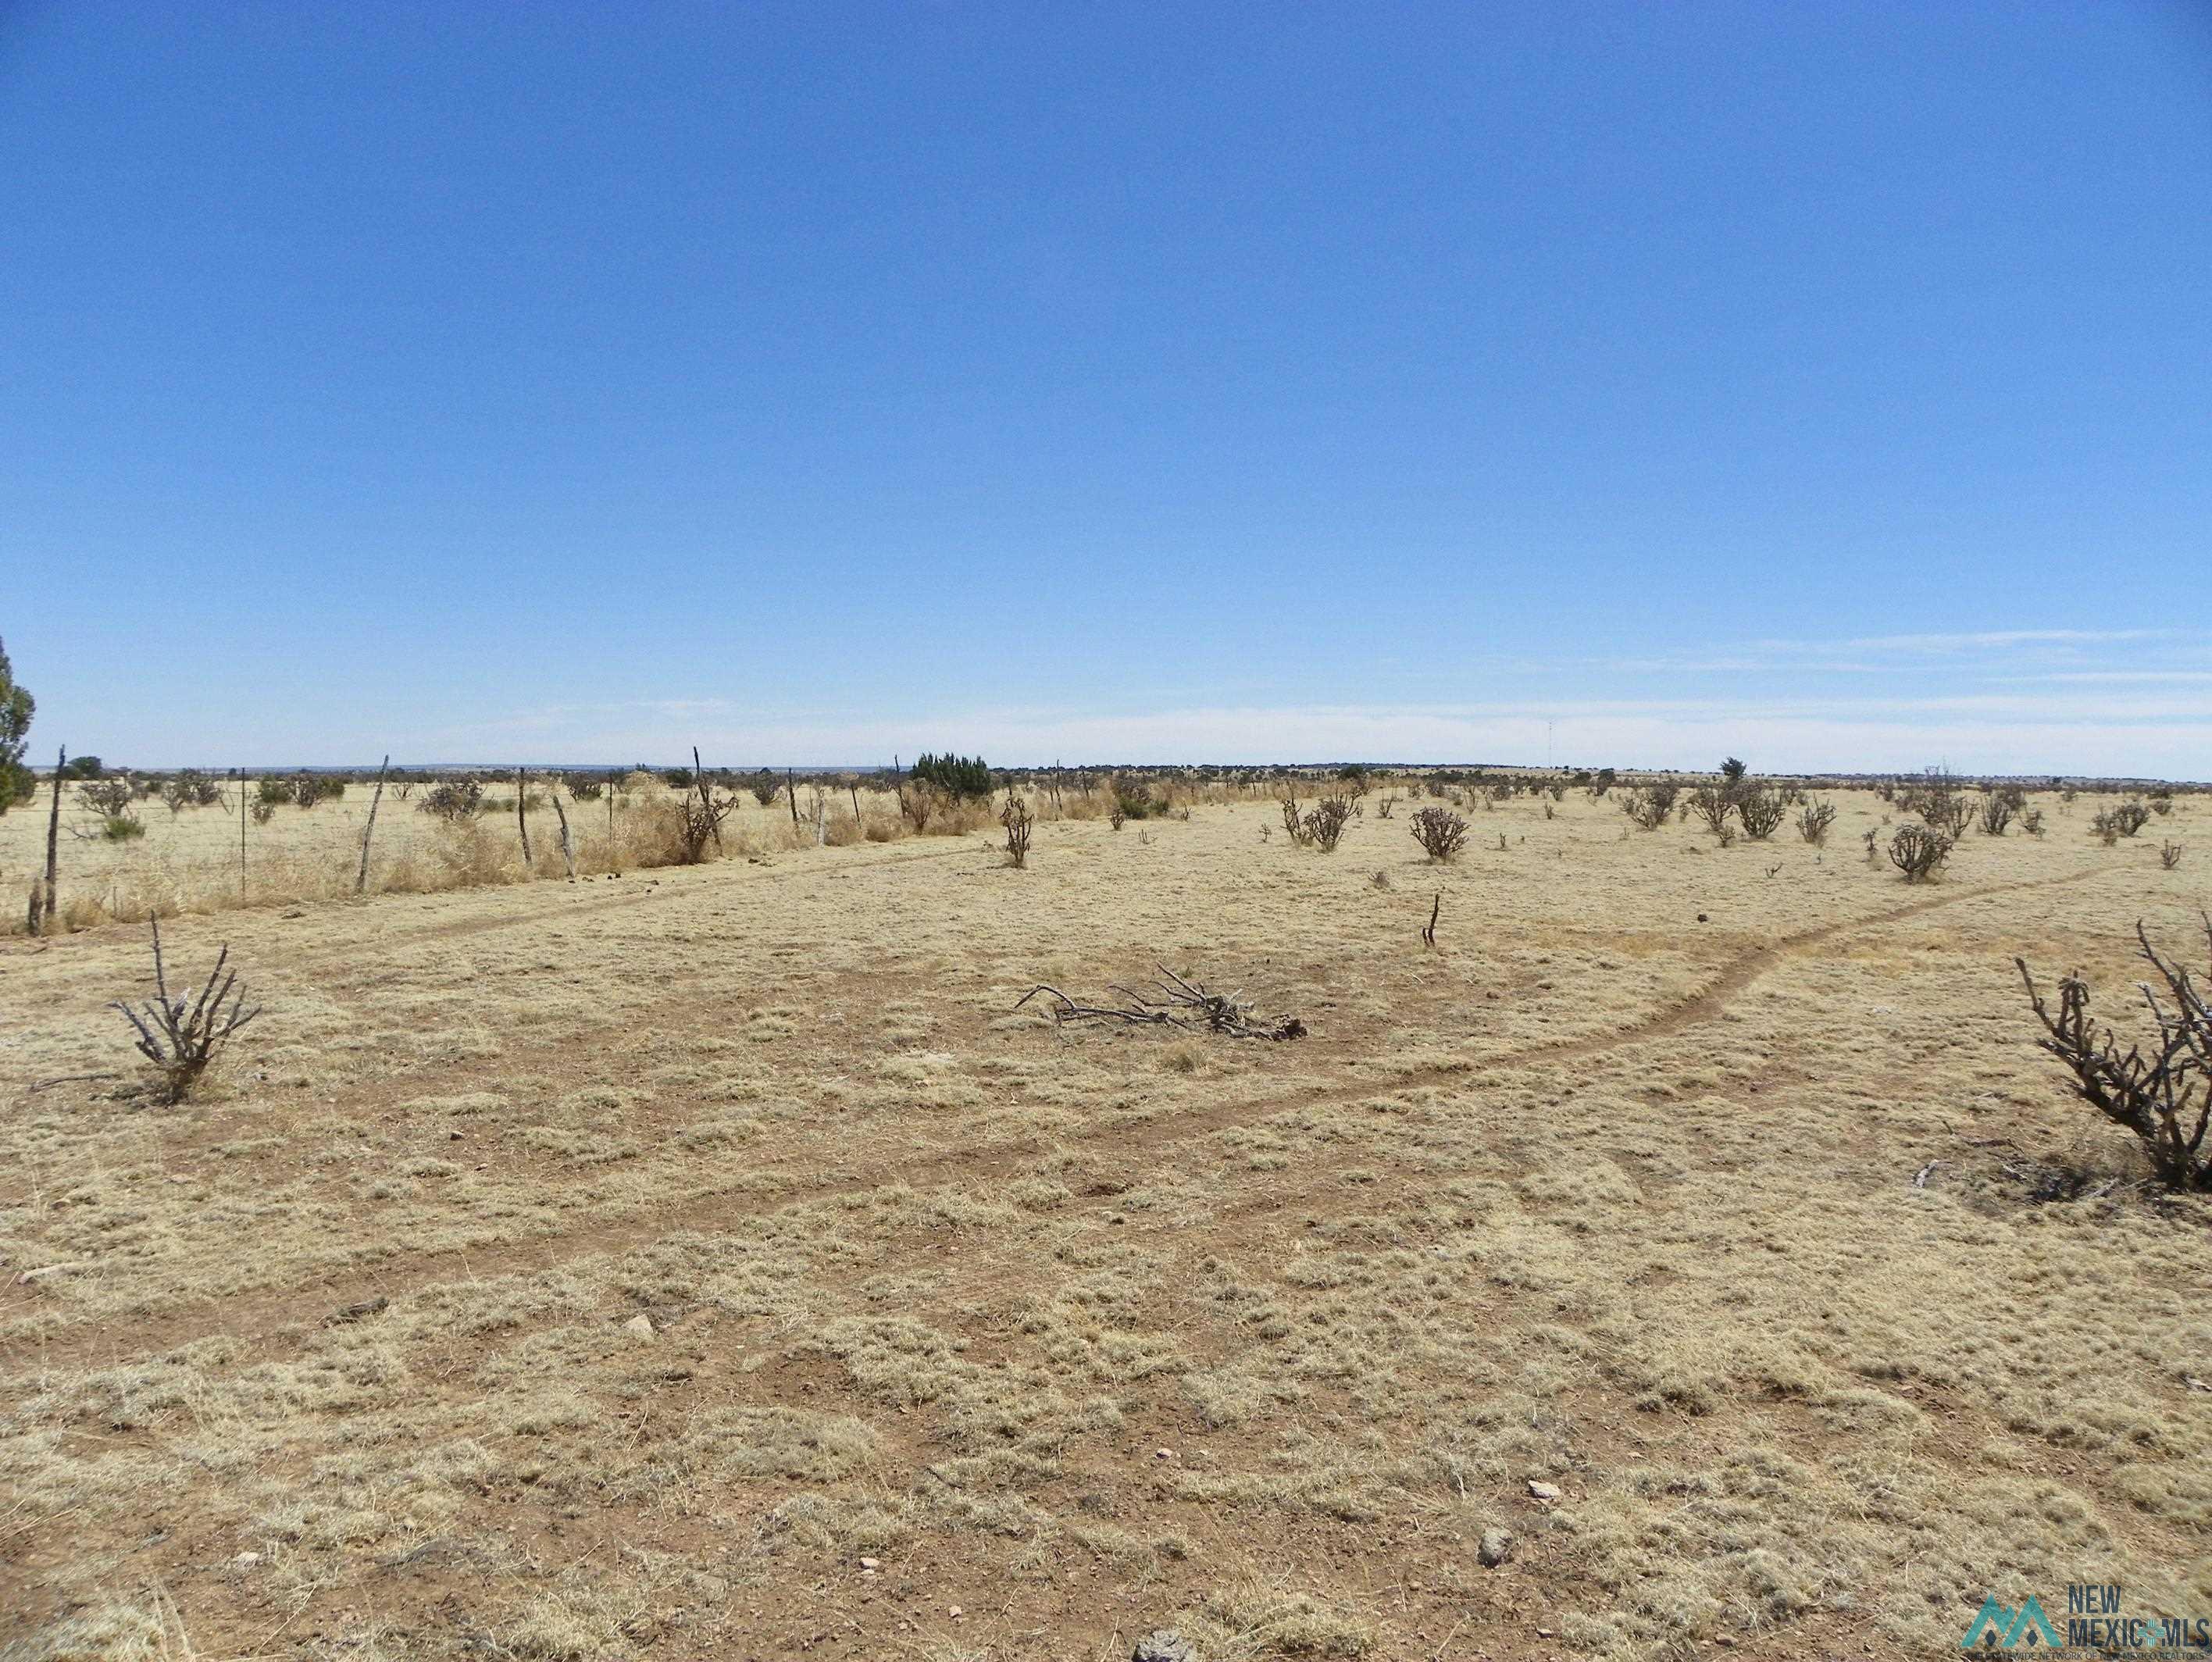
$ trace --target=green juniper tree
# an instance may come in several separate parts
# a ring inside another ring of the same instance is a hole
[[[33,774],[21,762],[35,705],[30,691],[15,683],[3,642],[0,642],[0,813],[4,813],[14,802],[28,799],[33,790]]]

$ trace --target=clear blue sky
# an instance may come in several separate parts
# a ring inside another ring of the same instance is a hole
[[[465,759],[860,761],[951,745],[994,759],[1499,759],[1710,764],[1728,750],[1770,766],[2212,773],[2212,8],[2193,3],[1231,6],[131,5],[0,3],[0,632],[41,707],[33,741],[147,764]]]

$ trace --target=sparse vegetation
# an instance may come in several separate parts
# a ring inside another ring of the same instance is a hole
[[[1343,834],[1357,810],[1350,796],[1323,797],[1312,810],[1305,813],[1301,822],[1304,842],[1326,853],[1334,852]]]
[[[1938,887],[1909,889],[1853,860],[1718,858],[1702,826],[1651,834],[1536,779],[1498,800],[1468,868],[1408,867],[1395,827],[1342,866],[1261,842],[1322,772],[1136,775],[1194,817],[1113,840],[1103,770],[1067,789],[1042,867],[1000,871],[1001,793],[959,843],[823,847],[737,776],[723,860],[672,871],[674,793],[645,778],[573,822],[580,883],[429,893],[523,874],[514,814],[383,822],[365,905],[317,885],[320,861],[353,869],[367,797],[252,831],[246,883],[228,814],[149,814],[142,843],[64,845],[62,930],[159,904],[164,949],[184,950],[173,906],[232,905],[232,945],[272,996],[185,1111],[146,1112],[107,998],[149,978],[142,918],[7,955],[11,1112],[0,1119],[9,1352],[0,1421],[0,1638],[55,1657],[131,1655],[145,1587],[171,1590],[201,1656],[332,1647],[406,1656],[465,1619],[462,1647],[520,1656],[800,1655],[844,1609],[854,1655],[1103,1653],[1097,1588],[1133,1589],[1124,1630],[1172,1622],[1209,1658],[1511,1652],[1513,1610],[1551,1628],[1550,1650],[1619,1661],[1678,1653],[1948,1654],[1996,1574],[2110,1576],[2145,1609],[2197,1609],[2189,1573],[2212,1447],[2187,1336],[2209,1192],[2153,1189],[2135,1135],[2079,1099],[1998,969],[2018,951],[2134,1000],[2120,902],[2201,963],[2190,883],[2077,835],[1966,841]],[[1313,1043],[1243,1042],[1185,1005],[1176,1024],[1009,1011],[1040,976],[1086,1003],[1142,1015],[1167,938],[1254,1028],[1297,1011]],[[1499,778],[1370,777],[1371,791],[1472,816]],[[1893,835],[1873,793],[1826,783],[1834,843]],[[0,854],[18,912],[36,826],[14,815]],[[1869,1566],[1904,1566],[1907,1596],[1832,1597]],[[842,805],[890,838],[902,822],[864,782]],[[2079,1331],[2083,1287],[2095,1288],[2096,1362],[2051,1337]],[[2094,1005],[2150,1057],[2154,1020]],[[558,871],[550,791],[536,874]],[[2184,841],[2203,799],[2179,796],[2168,835]],[[1364,1573],[1379,1540],[1401,1555],[1384,1585]]]
[[[999,818],[1006,835],[1005,845],[1008,864],[1016,869],[1024,869],[1030,844],[1033,822],[1030,809],[1024,798],[1010,791]]]
[[[991,796],[994,787],[990,769],[981,756],[970,758],[948,753],[942,755],[924,754],[912,765],[911,778],[919,785],[933,787],[951,801],[979,800]]]
[[[102,819],[113,819],[128,814],[136,800],[130,780],[125,777],[102,779],[80,785],[77,790],[78,801]]]
[[[224,1046],[260,1013],[260,1006],[245,1009],[243,992],[236,987],[236,971],[226,972],[228,948],[223,946],[207,980],[197,995],[172,999],[167,990],[158,917],[151,921],[156,998],[137,1006],[118,1000],[109,1005],[127,1018],[136,1034],[136,1048],[157,1069],[161,1100],[173,1105],[187,1099]]]
[[[1735,807],[1739,821],[1747,836],[1755,841],[1766,841],[1781,825],[1787,814],[1787,805],[1780,792],[1754,788],[1739,790],[1735,798]]]
[[[418,810],[453,824],[473,820],[484,808],[484,790],[482,782],[473,778],[441,781],[426,791]],[[263,801],[269,800],[264,791]]]
[[[1987,835],[2002,837],[2013,818],[2026,807],[2024,795],[2017,786],[1985,787],[1981,800],[1978,817],[1981,830]]]
[[[1692,814],[1705,823],[1709,831],[1725,843],[1730,834],[1729,820],[1736,811],[1737,801],[1734,790],[1728,786],[1705,785],[1698,787],[1690,793],[1687,804]]]
[[[1951,837],[1929,825],[1908,823],[1897,828],[1889,844],[1889,858],[1910,883],[1927,882],[1947,861],[1954,846]]]
[[[35,792],[35,778],[24,762],[28,733],[35,710],[35,701],[29,691],[15,682],[3,640],[0,640],[0,816],[15,803],[27,801]]]
[[[2080,1098],[2137,1137],[2160,1180],[2172,1188],[2212,1192],[2212,1162],[2205,1149],[2208,1124],[2212,1121],[2212,1012],[2189,969],[2158,952],[2139,921],[2136,929],[2141,953],[2164,984],[2164,997],[2148,982],[2138,984],[2155,1033],[2145,1040],[2122,1042],[2109,1026],[2100,1028],[2089,1017],[2090,988],[2078,974],[2059,980],[2057,1011],[2049,1009],[2024,959],[2014,958],[2045,1037],[2037,1043],[2068,1067]],[[2208,947],[2212,947],[2212,917],[2203,924]]]
[[[709,844],[720,847],[722,825],[738,807],[738,798],[716,790],[709,779],[699,774],[693,787],[680,792],[674,800],[675,861],[683,864],[696,864],[705,858]]]
[[[1802,840],[1815,846],[1823,846],[1836,820],[1837,811],[1834,806],[1825,799],[1815,798],[1808,800],[1797,816],[1796,825]]]
[[[1431,861],[1441,863],[1453,859],[1464,848],[1469,831],[1468,822],[1458,813],[1440,806],[1427,806],[1411,816],[1410,831]]]
[[[1671,782],[1659,781],[1626,791],[1621,797],[1621,806],[1632,823],[1644,831],[1655,831],[1666,824],[1674,810],[1680,789]]]

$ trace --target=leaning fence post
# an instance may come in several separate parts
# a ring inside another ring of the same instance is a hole
[[[524,768],[518,767],[516,773],[518,823],[526,876],[531,875],[533,863],[526,822],[526,773]]]
[[[549,795],[552,802],[558,822],[560,843],[568,881],[573,883],[576,879],[572,841],[564,809],[560,798],[561,784],[556,779],[549,789]]]
[[[356,881],[356,895],[364,895],[368,870],[371,840],[389,761],[388,752],[380,766],[364,834]]]
[[[58,912],[58,822],[66,762],[66,746],[62,746],[59,750],[53,783],[53,792],[47,834],[43,913],[44,925],[38,932],[42,934],[51,928]]]

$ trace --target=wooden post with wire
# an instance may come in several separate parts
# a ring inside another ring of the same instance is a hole
[[[526,822],[526,770],[518,766],[516,775],[518,825],[526,876],[532,875],[533,862]]]
[[[553,804],[559,828],[559,840],[568,882],[573,883],[577,880],[570,830],[561,799],[561,783],[556,779],[549,786],[549,795]]]
[[[371,842],[390,758],[386,753],[380,766],[364,832],[356,878],[356,893],[357,896],[364,895],[368,871]]]
[[[53,784],[53,792],[47,832],[42,925],[37,932],[43,935],[51,931],[58,913],[58,824],[66,763],[66,746],[59,749]]]

